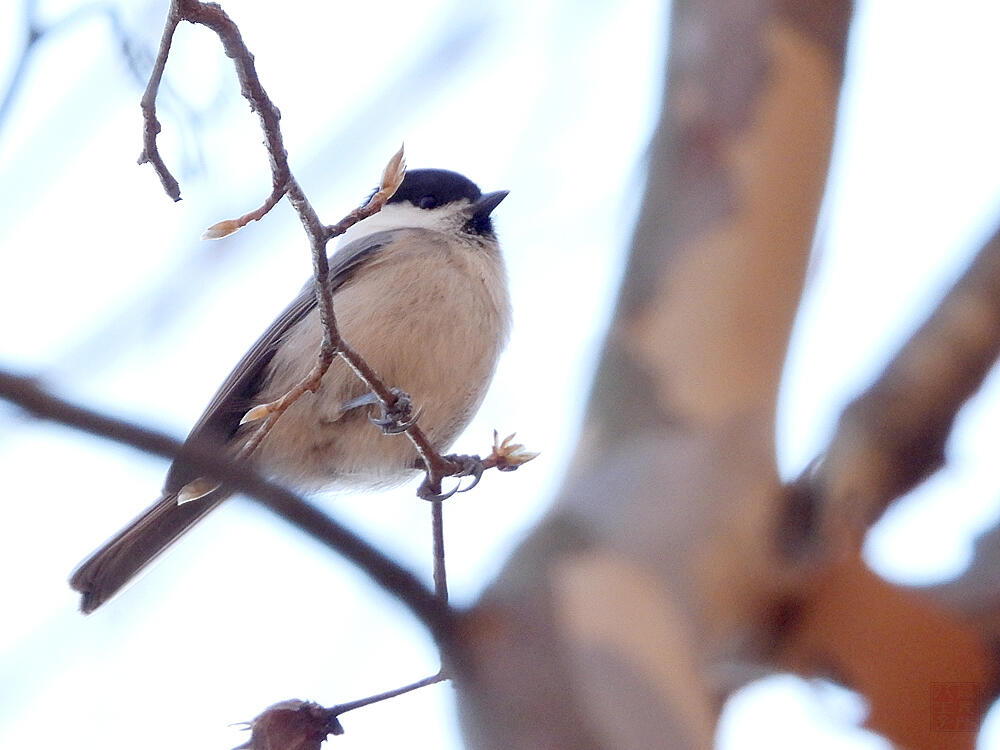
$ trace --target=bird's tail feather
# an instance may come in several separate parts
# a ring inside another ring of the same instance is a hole
[[[87,559],[75,570],[70,579],[70,586],[82,594],[80,607],[83,613],[90,613],[114,595],[143,569],[170,546],[198,521],[228,497],[228,492],[218,489],[201,498],[179,505],[176,492],[165,494],[156,502]]]

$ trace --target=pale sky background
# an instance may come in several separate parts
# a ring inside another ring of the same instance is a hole
[[[515,474],[494,475],[447,508],[449,575],[456,602],[470,602],[489,581],[558,488],[576,431],[643,187],[643,156],[660,104],[668,12],[654,0],[522,0],[490,6],[457,0],[422,3],[266,3],[224,2],[253,51],[263,83],[279,107],[292,166],[324,220],[334,222],[368,193],[388,156],[405,140],[410,165],[457,169],[488,189],[512,190],[495,216],[509,266],[515,310],[514,335],[483,409],[455,449],[483,453],[493,430],[512,431],[543,457]],[[183,437],[231,366],[307,278],[311,268],[304,236],[287,204],[232,238],[212,244],[197,240],[204,227],[257,206],[271,187],[256,120],[248,111],[213,34],[181,26],[167,72],[161,107],[161,150],[181,183],[183,202],[171,204],[149,167],[139,167],[141,82],[128,69],[106,15],[89,12],[39,43],[0,136],[0,364],[37,375],[56,391]],[[243,500],[227,503],[127,592],[86,619],[64,581],[77,562],[156,497],[167,463],[57,428],[38,425],[0,404],[0,469],[4,477],[0,556],[5,594],[0,629],[0,747],[230,748],[244,739],[229,723],[250,718],[271,702],[298,696],[330,705],[406,683],[436,671],[434,648],[410,616],[357,572]],[[778,426],[781,469],[791,477],[823,447],[845,402],[869,382],[962,269],[1000,211],[1000,5],[990,1],[869,0],[859,4],[834,167],[810,290],[795,336]],[[1000,385],[993,379],[959,421],[946,469],[891,511],[869,536],[868,561],[890,580],[921,584],[948,580],[968,563],[973,535],[999,521],[1000,501],[993,454],[1000,439]],[[887,743],[858,728],[865,706],[846,690],[775,676],[734,697],[720,727],[721,748],[887,748]],[[343,717],[347,735],[330,740],[335,748],[459,747],[450,687],[439,686]],[[378,495],[319,498],[325,507],[410,566],[429,574],[429,510],[406,488]],[[159,40],[166,2],[118,3],[121,24],[147,55]],[[0,24],[0,87],[7,79],[24,34],[20,3],[10,3]],[[48,23],[89,3],[40,2],[41,19]],[[980,745],[1000,747],[1000,721],[991,716]]]

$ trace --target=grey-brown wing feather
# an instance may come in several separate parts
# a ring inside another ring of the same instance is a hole
[[[235,434],[245,413],[257,403],[256,398],[261,389],[261,381],[276,350],[289,331],[316,308],[314,284],[310,279],[298,295],[261,336],[239,362],[223,383],[187,437],[187,442],[198,441],[223,445]],[[399,229],[371,234],[346,245],[330,258],[330,283],[332,292],[347,282],[355,271],[381,249],[393,241]],[[168,473],[164,488],[164,492],[176,492],[187,483],[197,478],[199,473],[175,460]]]
[[[178,460],[172,465],[161,497],[79,566],[70,579],[71,586],[82,593],[81,610],[91,612],[107,600],[198,521],[228,497],[226,489],[222,487],[195,501],[179,505],[176,496],[178,490],[198,475]],[[188,442],[195,440],[216,441],[221,445],[232,436],[260,388],[260,382],[276,349],[290,329],[304,318],[317,305],[311,280],[298,296],[248,351],[227,378],[187,438]],[[370,235],[348,244],[330,258],[330,283],[333,290],[345,284],[354,272],[394,239],[398,229]]]

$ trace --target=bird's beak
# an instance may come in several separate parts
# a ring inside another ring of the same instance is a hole
[[[504,199],[510,191],[502,190],[484,194],[476,201],[471,206],[473,216],[482,217],[488,217],[491,213]]]

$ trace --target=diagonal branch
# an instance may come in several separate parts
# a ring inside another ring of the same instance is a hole
[[[909,491],[944,464],[946,442],[959,409],[978,389],[1000,354],[1000,227],[927,319],[895,356],[878,380],[845,409],[825,458],[795,485],[807,489],[811,498],[799,496],[799,513],[809,513],[814,498],[821,498],[823,515],[805,526],[835,534],[847,531],[854,544],[892,501]]]
[[[149,453],[175,459],[180,458],[199,470],[246,494],[288,522],[296,526],[355,564],[385,590],[400,599],[429,630],[440,646],[445,647],[451,642],[455,615],[417,577],[361,538],[292,492],[257,475],[246,464],[219,454],[215,448],[198,443],[184,444],[164,434],[104,415],[66,401],[46,392],[30,379],[0,370],[0,397],[23,408],[35,416],[134,447]]]

